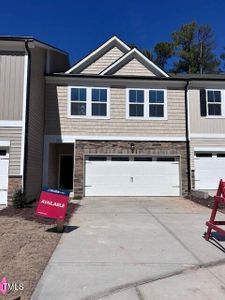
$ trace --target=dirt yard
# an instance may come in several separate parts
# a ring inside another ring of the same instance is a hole
[[[35,204],[31,205],[33,206],[22,209],[16,209],[9,207],[0,211],[0,282],[5,275],[9,283],[16,283],[18,288],[21,282],[25,288],[21,291],[21,290],[10,292],[4,296],[0,294],[0,298],[15,300],[29,300],[36,285],[60,238],[61,234],[56,232],[55,227],[55,221],[35,216]],[[76,209],[77,205],[70,203],[66,220],[67,223],[71,215]]]

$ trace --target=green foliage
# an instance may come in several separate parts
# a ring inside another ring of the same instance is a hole
[[[13,203],[13,207],[16,208],[24,208],[26,203],[26,200],[24,195],[21,189],[17,189],[17,191],[16,189],[13,195],[13,199],[12,201]]]
[[[174,64],[174,72],[199,73],[213,73],[218,72],[218,68],[220,63],[213,51],[215,49],[214,34],[210,26],[206,25],[199,26],[195,21],[191,23],[182,25],[179,31],[172,33],[172,42],[174,46],[175,51],[175,55],[178,59]]]
[[[148,49],[143,49],[142,52],[146,57],[156,63],[160,68],[165,69],[169,59],[172,59],[173,65],[172,72],[179,73],[217,73],[221,70],[219,68],[220,62],[219,58],[214,53],[215,47],[214,33],[209,25],[198,25],[195,21],[187,24],[182,25],[179,30],[172,33],[170,42],[158,42],[153,48],[153,52]],[[224,51],[221,55],[220,58],[224,63],[224,69],[225,67],[225,46]],[[129,46],[132,48],[136,47],[134,43]]]
[[[148,59],[153,60],[153,54],[147,49],[143,49],[142,52]]]
[[[157,44],[154,47],[155,58],[154,61],[160,68],[164,69],[167,62],[169,58],[171,58],[174,53],[174,47],[172,43],[166,42],[161,42]]]

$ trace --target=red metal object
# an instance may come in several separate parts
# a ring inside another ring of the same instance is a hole
[[[40,216],[45,217],[61,220],[64,220],[67,209],[69,198],[65,193],[57,192],[53,190],[53,192],[50,190],[47,191],[42,191],[38,204],[36,211],[36,214]]]
[[[225,235],[225,230],[218,226],[219,225],[225,225],[225,221],[215,221],[216,216],[219,204],[224,204],[225,206],[225,180],[224,182],[221,178],[219,185],[216,196],[214,196],[214,204],[211,215],[210,220],[206,222],[206,224],[208,227],[207,231],[205,235],[205,239],[208,241],[211,235],[212,230],[216,231],[217,232],[222,235]]]

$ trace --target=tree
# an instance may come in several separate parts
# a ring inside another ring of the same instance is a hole
[[[195,73],[214,73],[218,71],[219,62],[215,55],[213,51],[215,48],[214,35],[211,27],[207,25],[200,26],[195,22],[193,22],[188,24],[182,25],[179,31],[172,33],[172,38],[175,50],[175,55],[179,58],[174,64],[174,71],[180,73],[178,72]]]
[[[173,44],[166,42],[160,42],[154,46],[154,51],[155,57],[154,61],[160,68],[164,69],[167,62],[169,58],[171,58],[174,52],[174,49]]]
[[[164,68],[166,64],[168,59],[173,55],[173,46],[171,43],[165,42],[161,42],[157,44],[156,44],[152,53],[149,49],[145,48],[141,50],[139,49],[146,57],[155,63],[161,68],[163,69]],[[138,49],[134,43],[132,43],[128,45],[131,49],[136,48]]]
[[[143,49],[142,52],[148,59],[153,60],[153,54],[151,53],[152,52],[147,49]]]

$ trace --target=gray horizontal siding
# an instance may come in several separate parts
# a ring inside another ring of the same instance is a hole
[[[68,88],[65,86],[56,86],[52,84],[48,84],[46,90],[46,125],[45,134],[54,135],[93,135],[128,136],[169,136],[173,137],[180,136],[185,136],[185,125],[184,90],[168,90],[168,120],[126,120],[126,88],[111,88],[110,111],[110,120],[80,119],[67,118],[67,92]]]
[[[10,154],[9,171],[9,175],[20,175],[20,170],[21,150],[22,130],[22,128],[13,128],[1,127],[0,130],[0,141],[10,141]]]
[[[0,120],[22,120],[23,96],[24,67],[24,53],[8,53],[8,54],[0,52]]]
[[[189,91],[189,100],[190,120],[190,129],[191,133],[198,133],[211,134],[215,133],[217,134],[221,134],[225,133],[225,118],[213,118],[201,117],[200,114],[200,90],[198,89],[194,89]]]

